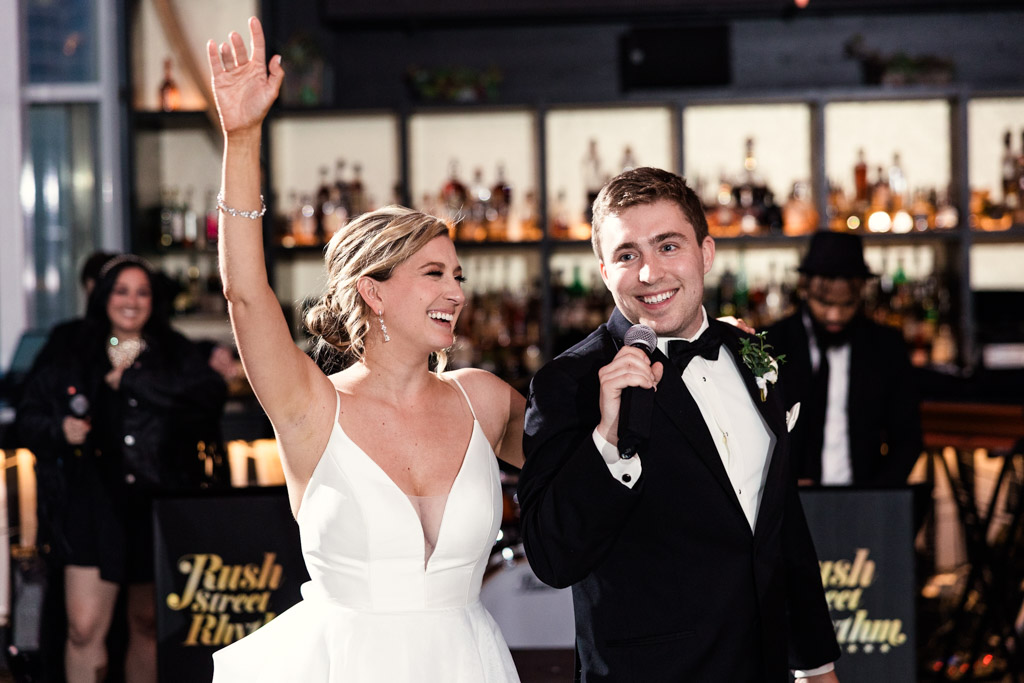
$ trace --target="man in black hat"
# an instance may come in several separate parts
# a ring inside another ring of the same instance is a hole
[[[777,354],[785,354],[786,382],[780,383],[787,407],[799,402],[799,417],[790,435],[796,475],[801,484],[903,486],[922,449],[919,403],[913,384],[907,348],[899,330],[870,321],[863,312],[863,294],[866,282],[874,276],[864,261],[860,236],[845,233],[819,232],[813,236],[808,251],[799,268],[799,311],[769,327],[767,337]]]

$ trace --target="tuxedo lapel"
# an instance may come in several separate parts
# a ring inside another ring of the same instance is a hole
[[[781,402],[772,393],[778,390],[774,385],[768,384],[767,401],[762,401],[754,374],[745,364],[742,359],[740,345],[740,338],[736,328],[731,325],[713,319],[708,325],[716,326],[723,342],[732,354],[741,376],[754,404],[765,420],[769,428],[777,438],[786,432],[785,417]]]

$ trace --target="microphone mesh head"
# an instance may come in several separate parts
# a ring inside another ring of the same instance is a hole
[[[90,407],[89,401],[85,395],[79,393],[72,396],[69,402],[69,407],[73,415],[78,418],[82,418],[88,415]]]
[[[657,334],[649,327],[642,324],[633,324],[627,331],[624,337],[624,344],[631,346],[636,346],[642,348],[648,353],[652,353],[657,345]]]

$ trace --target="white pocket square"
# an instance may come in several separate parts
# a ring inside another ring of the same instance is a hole
[[[792,431],[798,419],[800,410],[800,403],[796,402],[786,413],[786,423],[788,432]]]

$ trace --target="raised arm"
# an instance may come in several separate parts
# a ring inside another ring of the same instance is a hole
[[[219,265],[225,295],[241,359],[251,385],[276,430],[287,456],[284,470],[304,483],[312,472],[324,444],[320,443],[327,413],[333,416],[335,399],[331,383],[293,342],[278,302],[268,282],[263,252],[260,153],[262,123],[279,91],[284,74],[279,55],[266,62],[264,35],[258,18],[249,19],[252,53],[248,54],[242,36],[232,31],[226,44],[207,43],[214,95],[224,135],[224,148],[220,216]]]

